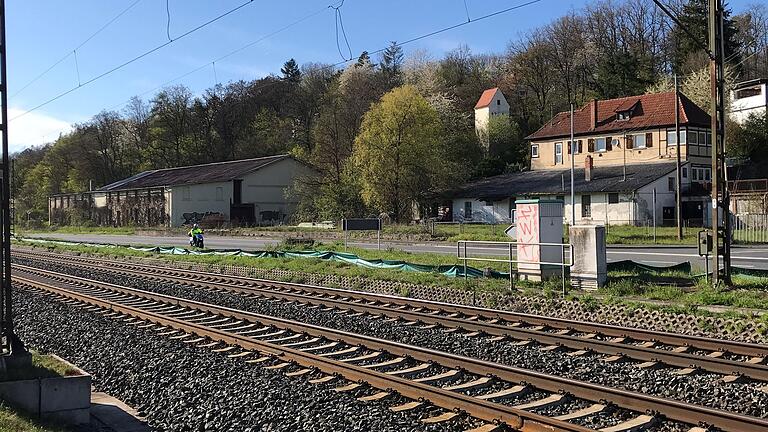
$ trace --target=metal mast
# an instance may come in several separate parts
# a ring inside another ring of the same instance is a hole
[[[677,148],[676,155],[676,189],[675,193],[676,205],[676,214],[677,236],[678,240],[682,239],[683,234],[682,229],[682,215],[681,188],[682,184],[681,171],[681,144],[682,146],[680,135],[680,102],[678,80],[677,73],[674,76],[675,95],[674,99],[675,109],[675,128]]]
[[[712,54],[710,62],[711,84],[711,127],[712,131],[711,148],[711,163],[712,177],[711,196],[712,200],[711,217],[711,226],[713,242],[712,267],[713,275],[713,285],[717,285],[721,281],[730,285],[730,230],[728,194],[725,179],[725,111],[724,76],[723,8],[722,0],[709,0],[709,50]],[[723,262],[722,275],[720,271],[720,259],[721,254]],[[721,224],[720,210],[723,216]]]
[[[0,244],[0,271],[2,275],[0,302],[0,346],[1,354],[12,354],[14,350],[19,349],[23,350],[20,341],[15,337],[13,325],[12,312],[10,236],[10,173],[8,133],[7,76],[7,56],[5,0],[0,0],[0,98],[1,110],[0,119],[2,123],[0,127],[2,142],[2,183],[0,187],[0,227],[1,233]]]

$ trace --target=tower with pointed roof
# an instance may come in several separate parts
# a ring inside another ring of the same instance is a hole
[[[484,91],[476,104],[474,108],[475,118],[475,129],[478,136],[487,150],[488,148],[488,129],[491,118],[495,116],[504,115],[508,116],[510,107],[502,91],[497,87]]]

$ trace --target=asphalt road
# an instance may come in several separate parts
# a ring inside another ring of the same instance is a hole
[[[695,247],[674,247],[650,245],[624,246],[608,246],[608,262],[624,260],[631,260],[651,265],[664,266],[690,261],[694,266],[704,269],[704,261],[698,255]],[[73,234],[49,233],[32,235],[30,237],[44,238],[83,242],[141,245],[176,246],[188,246],[187,236],[164,236]],[[250,237],[206,236],[205,243],[208,248],[257,250],[279,243],[282,239]],[[758,247],[735,247],[732,252],[732,265],[745,268],[768,269],[768,245]],[[425,252],[455,255],[457,245],[446,243],[417,243],[387,242],[383,241],[381,245],[382,249],[391,248],[412,252]],[[377,242],[363,241],[350,241],[348,245],[368,249],[377,249]],[[506,253],[496,249],[478,248],[474,252],[486,255],[506,255]]]

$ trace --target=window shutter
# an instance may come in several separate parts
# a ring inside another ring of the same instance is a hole
[[[588,139],[588,152],[594,152],[595,150],[595,143],[594,139]]]
[[[650,133],[646,133],[646,147],[652,147],[653,145],[653,133],[649,132]]]
[[[633,149],[634,145],[634,137],[630,135],[628,135],[627,137],[626,135],[625,141],[626,149]]]
[[[611,151],[612,149],[612,137],[607,137],[606,140],[606,151]]]

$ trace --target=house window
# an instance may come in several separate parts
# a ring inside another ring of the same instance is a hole
[[[538,158],[539,156],[539,149],[538,144],[532,144],[531,147],[531,157],[534,158]]]
[[[611,204],[615,204],[619,203],[619,194],[617,193],[609,193],[608,196],[608,203]]]
[[[675,185],[676,181],[674,177],[668,177],[668,190],[671,191],[675,191]]]
[[[568,154],[578,154],[582,152],[582,142],[581,140],[577,140],[574,148],[572,145],[571,141],[567,141],[567,150]]]
[[[186,186],[182,188],[182,200],[185,201],[190,201],[191,199],[190,191],[190,187],[188,186]]]
[[[606,138],[597,138],[595,141],[595,151],[598,152],[603,152],[607,150],[606,142]]]
[[[682,176],[683,178],[687,178],[687,168],[683,167],[682,170]]]
[[[669,131],[668,129],[667,134],[667,144],[670,145],[676,145],[677,142],[676,137],[675,131]]]
[[[581,198],[581,214],[582,218],[590,218],[591,216],[591,196],[589,195],[582,195]]]
[[[710,181],[711,177],[710,176],[711,173],[709,168],[705,169],[704,170],[705,177],[704,180],[706,181]]]
[[[217,187],[216,190],[216,201],[223,201],[223,187]]]
[[[645,149],[646,147],[646,136],[647,135],[643,134],[632,135],[633,148],[640,149]]]
[[[464,204],[464,218],[467,219],[471,219],[472,217],[472,202],[467,200]]]
[[[692,168],[692,180],[697,181],[699,180],[699,169],[695,168]]]
[[[555,164],[562,164],[563,162],[563,152],[562,154],[563,148],[563,144],[564,143],[560,142],[559,143],[555,143],[555,159],[554,157]]]
[[[497,106],[500,106],[500,99],[497,99],[496,102],[497,102]]]
[[[676,145],[677,142],[676,131],[673,129],[667,131],[667,144],[670,145]],[[681,144],[686,144],[686,131],[681,129],[680,134],[680,140]]]
[[[699,134],[695,131],[691,131],[691,133],[689,139],[689,144],[698,144],[699,140],[698,139]]]

